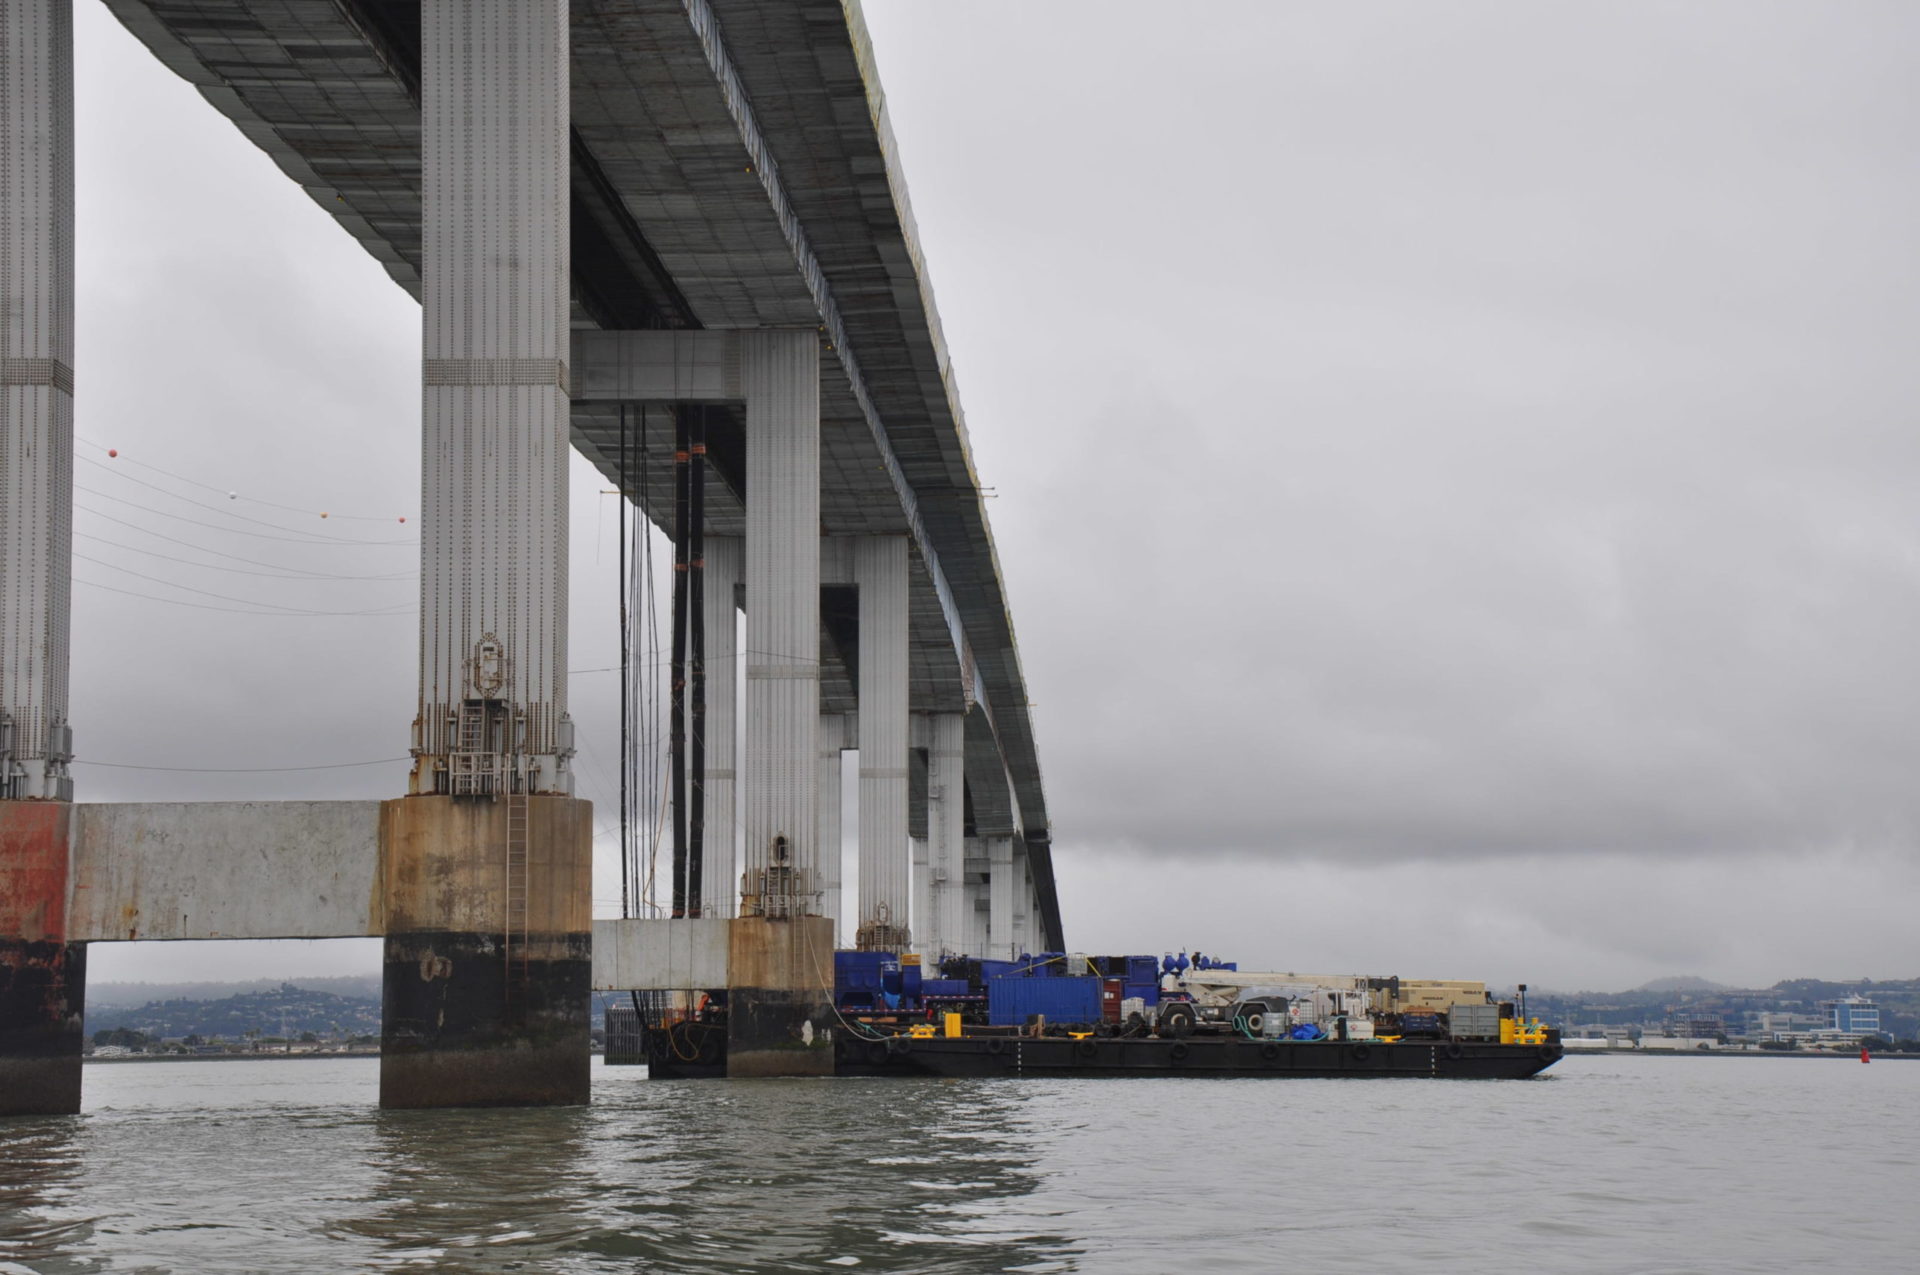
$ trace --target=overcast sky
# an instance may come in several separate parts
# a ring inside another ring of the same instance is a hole
[[[868,3],[868,17],[991,510],[1040,734],[1070,944],[1090,951],[1198,947],[1260,965],[1616,988],[1679,972],[1756,985],[1791,976],[1913,977],[1920,747],[1920,431],[1915,430],[1920,11],[1905,3],[1534,3]],[[82,757],[131,765],[292,766],[403,757],[414,703],[419,310],[325,213],[91,0],[78,0],[79,428],[80,466],[73,714]],[[83,800],[398,795],[406,765],[278,774],[185,774],[79,767]],[[94,979],[244,976],[377,969],[375,944],[97,947]],[[584,463],[574,481],[574,668],[613,664],[613,508]],[[576,678],[584,791],[612,815],[613,680]],[[156,532],[254,561],[227,567],[381,578],[294,581],[193,567]],[[272,534],[383,542],[295,544],[180,524],[137,505]],[[258,615],[269,605],[362,614]],[[595,892],[615,907],[611,855]]]

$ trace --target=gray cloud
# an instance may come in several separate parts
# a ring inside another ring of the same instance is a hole
[[[1214,7],[1205,22],[1167,24],[1137,6],[1049,7],[1009,50],[976,18],[889,4],[875,15],[888,83],[988,481],[998,484],[1007,559],[1064,839],[1160,851],[1399,860],[1544,852],[1725,853],[1914,840],[1915,699],[1907,664],[1920,619],[1912,400],[1914,132],[1904,68],[1915,17],[1896,7],[1819,11],[1779,5]],[[1071,74],[1041,72],[1072,44]]]

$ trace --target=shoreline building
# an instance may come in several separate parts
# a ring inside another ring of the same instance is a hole
[[[1862,1036],[1883,1034],[1878,1005],[1863,995],[1856,993],[1847,997],[1820,1002],[1820,1009],[1827,1019],[1825,1032],[1843,1036]]]

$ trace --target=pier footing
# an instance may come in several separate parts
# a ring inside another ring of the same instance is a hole
[[[66,942],[71,806],[64,802],[0,801],[0,1116],[74,1114],[80,1110],[85,962],[85,944]]]
[[[740,918],[730,923],[730,971],[727,1068],[729,1077],[831,1076],[834,1072],[832,985],[834,923],[830,918],[810,916],[790,919]]]
[[[418,795],[383,803],[381,824],[388,924],[385,946],[380,1103],[385,1108],[574,1105],[589,1099],[589,1047],[591,806],[582,799],[527,797],[524,853],[509,856],[507,801]]]
[[[80,1110],[83,1031],[85,945],[0,938],[0,1116],[76,1114]]]

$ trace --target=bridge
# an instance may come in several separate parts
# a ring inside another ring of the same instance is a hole
[[[585,1102],[589,989],[728,990],[732,1074],[815,1074],[832,1069],[831,949],[843,924],[867,950],[1001,956],[1064,945],[1044,789],[1014,632],[962,413],[856,0],[106,0],[126,27],[227,116],[421,302],[423,313],[420,674],[409,792],[384,802],[76,804],[67,687],[73,448],[73,259],[71,0],[9,0],[0,19],[0,875],[0,1113],[78,1110],[86,944],[126,940],[374,935],[385,938],[383,1106]],[[672,897],[663,915],[591,919],[592,813],[573,792],[565,620],[568,446],[584,455],[675,544]],[[858,890],[839,879],[841,754],[859,754]]]

